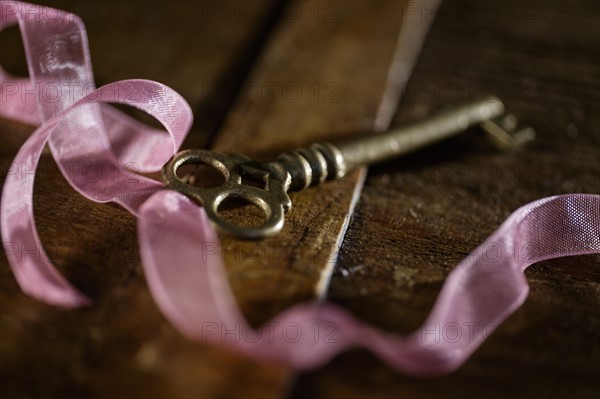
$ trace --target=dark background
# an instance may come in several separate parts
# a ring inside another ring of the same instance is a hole
[[[539,263],[525,272],[532,290],[524,306],[508,319],[459,371],[439,379],[423,380],[400,375],[365,351],[346,352],[321,369],[305,374],[258,365],[224,351],[190,343],[173,330],[158,312],[145,286],[136,247],[134,218],[115,206],[93,204],[74,193],[62,179],[48,155],[39,166],[44,171],[36,183],[36,217],[42,241],[51,243],[49,255],[74,283],[95,298],[95,308],[66,312],[34,302],[19,291],[4,256],[0,264],[0,387],[3,397],[297,397],[564,397],[598,398],[600,394],[600,308],[600,257],[594,256],[567,258]],[[539,137],[524,150],[500,154],[473,132],[402,159],[371,168],[343,242],[327,297],[365,320],[390,331],[407,332],[417,327],[427,314],[448,272],[519,206],[539,198],[562,193],[600,193],[600,7],[596,1],[447,1],[441,5],[393,123],[415,120],[450,103],[468,101],[485,94],[497,94],[522,122],[536,128]],[[217,141],[230,113],[240,113],[240,87],[268,61],[287,18],[285,2],[251,2],[257,13],[234,1],[227,15],[205,11],[216,2],[54,2],[53,6],[80,14],[86,23],[97,85],[125,78],[146,78],[161,81],[183,94],[194,108],[196,121],[185,147],[199,147]],[[32,128],[1,118],[0,131],[2,166],[7,167]],[[27,73],[16,28],[0,33],[0,62],[9,72]],[[318,11],[317,20],[344,18],[330,2],[322,2],[310,12]],[[339,100],[343,104],[351,94],[340,79]],[[250,289],[239,284],[235,292],[244,298]],[[377,7],[391,7],[392,1],[379,1]]]

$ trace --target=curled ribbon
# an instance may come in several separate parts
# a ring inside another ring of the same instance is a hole
[[[92,159],[96,168],[106,171],[136,168],[136,172],[156,171],[177,151],[191,126],[192,114],[189,106],[179,94],[160,83],[144,80],[126,80],[95,88],[85,30],[79,17],[58,10],[20,2],[0,0],[0,28],[17,23],[22,33],[30,75],[29,79],[16,79],[0,69],[1,116],[40,126],[18,151],[13,164],[18,167],[7,175],[0,205],[2,239],[7,258],[19,285],[26,293],[47,303],[68,308],[89,304],[90,300],[62,277],[45,256],[23,257],[16,248],[32,248],[39,242],[33,215],[33,174],[18,172],[35,170],[44,146],[48,143],[61,172],[75,190],[95,202],[117,202],[138,217],[138,238],[145,275],[156,303],[174,326],[191,339],[224,344],[256,359],[276,362],[302,369],[318,367],[343,350],[355,346],[367,347],[396,370],[415,375],[428,376],[446,374],[462,365],[492,331],[524,302],[528,292],[528,286],[523,272],[529,265],[546,259],[600,252],[600,196],[581,194],[562,195],[538,200],[517,210],[479,247],[450,273],[432,310],[424,324],[407,338],[384,332],[363,323],[333,304],[312,302],[291,307],[258,329],[252,329],[241,313],[229,288],[219,254],[205,250],[208,244],[217,244],[217,237],[201,208],[179,193],[162,189],[162,184],[140,175],[122,182],[107,172],[92,180],[87,177],[85,165]],[[157,119],[169,134],[143,125],[112,107],[108,103],[126,104],[140,109]],[[491,246],[498,255],[492,258],[485,254]],[[447,332],[441,340],[439,334],[440,328]]]

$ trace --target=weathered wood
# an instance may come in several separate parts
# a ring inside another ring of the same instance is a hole
[[[93,308],[66,312],[40,304],[21,294],[3,257],[0,269],[2,285],[1,302],[0,379],[7,396],[106,397],[110,396],[153,397],[193,396],[208,397],[278,397],[290,387],[290,371],[257,364],[214,347],[206,347],[183,339],[161,316],[148,293],[139,266],[134,219],[117,206],[93,204],[69,189],[48,155],[43,156],[35,191],[35,208],[40,237],[50,257],[73,282],[96,301]],[[399,30],[403,27],[402,2],[293,2],[245,87],[215,147],[261,156],[320,138],[334,138],[356,131],[369,131],[388,125],[399,86],[389,79],[388,73],[407,74],[410,68],[394,62]],[[80,13],[87,25],[98,84],[129,77],[153,78],[172,86],[199,107],[198,120],[187,146],[198,146],[206,142],[206,132],[219,125],[219,111],[228,102],[221,97],[221,89],[228,86],[226,71],[236,71],[237,51],[244,47],[264,18],[244,15],[242,9],[250,3],[268,10],[272,5],[259,2],[188,2],[143,4],[134,2],[123,6],[111,3],[86,7],[76,4],[53,5]],[[239,301],[253,322],[259,322],[286,306],[325,290],[351,202],[362,172],[358,172],[346,180],[330,184],[324,191],[310,190],[295,196],[295,208],[285,233],[276,240],[253,247],[246,243],[223,241],[230,274]],[[2,163],[7,166],[30,129],[3,119],[0,128],[3,142]],[[415,59],[414,48],[403,46],[407,62]],[[260,262],[250,266],[247,254],[260,253]],[[418,23],[410,29],[422,38],[425,25]],[[20,65],[8,63],[8,70],[18,70]]]
[[[366,1],[326,2],[292,2],[289,7],[291,19],[280,26],[242,91],[240,97],[215,144],[215,150],[241,153],[261,159],[317,141],[330,140],[362,132],[366,134],[388,126],[402,88],[397,77],[406,80],[429,23],[418,18],[405,18],[406,2],[370,2]],[[364,169],[341,180],[332,182],[291,195],[293,205],[282,232],[276,237],[255,242],[222,237],[221,247],[233,289],[242,309],[253,323],[264,322],[292,304],[323,295],[327,288],[340,243],[364,177]],[[235,217],[244,218],[243,212],[236,212]]]
[[[520,153],[500,154],[473,133],[399,160],[371,169],[342,248],[328,298],[349,309],[360,318],[390,331],[408,333],[420,325],[430,310],[447,273],[494,230],[515,208],[541,197],[569,192],[600,193],[600,83],[598,65],[600,27],[588,23],[599,11],[597,4],[583,1],[566,4],[555,2],[477,2],[445,1],[441,7],[396,119],[398,123],[422,117],[450,101],[466,101],[478,94],[496,93],[506,102],[507,108],[538,130],[538,139]],[[318,398],[409,397],[421,398],[454,397],[597,397],[600,392],[598,381],[600,326],[599,309],[600,256],[556,259],[533,266],[526,273],[532,291],[523,307],[507,320],[459,371],[441,379],[421,380],[399,375],[364,351],[343,355],[326,368],[298,379],[294,397]]]
[[[173,329],[160,313],[149,294],[143,278],[138,251],[135,219],[118,206],[94,204],[76,193],[64,180],[47,153],[42,158],[35,188],[34,207],[41,240],[49,256],[74,284],[94,299],[94,307],[73,311],[65,311],[40,304],[21,293],[3,255],[0,260],[0,387],[3,397],[177,397],[186,396],[209,397],[237,397],[243,394],[256,397],[276,397],[286,388],[277,368],[262,366],[219,349],[189,342]],[[217,125],[227,103],[222,91],[231,87],[222,84],[224,73],[238,73],[240,49],[254,44],[256,34],[273,8],[272,3],[252,1],[262,12],[256,16],[240,14],[245,2],[232,1],[227,4],[234,13],[224,14],[218,2],[100,2],[77,3],[68,1],[51,6],[73,11],[82,17],[87,26],[97,83],[102,84],[119,79],[139,77],[159,80],[175,88],[189,100],[199,121],[194,126],[186,145],[200,146],[207,142],[209,130]],[[20,145],[33,130],[29,127],[2,118],[0,122],[0,153],[3,179]],[[26,67],[13,56],[19,54],[18,33],[14,30],[0,34],[2,42],[0,61],[10,72],[26,74]]]

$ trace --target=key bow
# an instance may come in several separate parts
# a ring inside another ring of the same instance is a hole
[[[274,235],[282,229],[284,222],[284,215],[291,207],[291,201],[287,193],[291,180],[289,173],[276,163],[262,164],[240,154],[222,154],[206,150],[195,149],[183,151],[175,155],[162,169],[162,176],[165,184],[165,188],[180,192],[203,206],[209,218],[220,231],[236,236],[255,239]],[[264,213],[265,221],[257,226],[243,226],[229,222],[223,218],[219,211],[219,206],[228,198],[235,198],[244,200],[257,207]],[[200,187],[190,184],[177,175],[177,171],[180,167],[187,164],[203,164],[214,168],[221,173],[224,179],[223,183],[214,187]]]

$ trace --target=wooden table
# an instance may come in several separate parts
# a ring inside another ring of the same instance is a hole
[[[231,285],[250,322],[259,324],[293,303],[320,296],[344,306],[360,318],[387,330],[405,333],[417,327],[426,316],[448,272],[519,206],[541,197],[568,192],[600,193],[600,46],[599,7],[594,1],[546,2],[445,1],[438,10],[436,2],[358,1],[344,2],[190,1],[76,3],[53,4],[82,16],[87,26],[97,84],[135,77],[159,80],[182,93],[194,108],[196,121],[185,147],[210,146],[223,151],[242,151],[260,158],[314,140],[382,130],[390,125],[418,119],[450,103],[467,101],[486,94],[497,94],[522,121],[537,128],[538,139],[520,153],[498,153],[474,132],[395,161],[361,171],[341,181],[293,195],[295,206],[281,237],[258,243],[222,240]],[[256,363],[216,348],[187,341],[164,320],[146,289],[138,253],[134,218],[116,206],[94,204],[75,193],[63,180],[49,154],[44,155],[36,183],[35,212],[41,239],[51,259],[73,282],[96,301],[92,308],[66,312],[39,303],[21,294],[4,256],[0,262],[0,387],[3,397],[224,397],[506,397],[597,397],[600,392],[599,306],[600,256],[575,257],[540,263],[526,272],[532,290],[526,304],[505,322],[457,373],[427,381],[397,374],[366,351],[345,352],[323,368],[306,374]],[[2,177],[32,127],[0,118]],[[19,59],[18,33],[14,30],[0,33],[0,63],[10,71],[25,73],[24,58]],[[393,60],[414,60],[419,46],[398,45],[398,40],[417,41],[434,21],[410,81],[409,70]],[[401,90],[406,91],[398,107],[395,102]],[[266,259],[270,266],[248,259]]]

